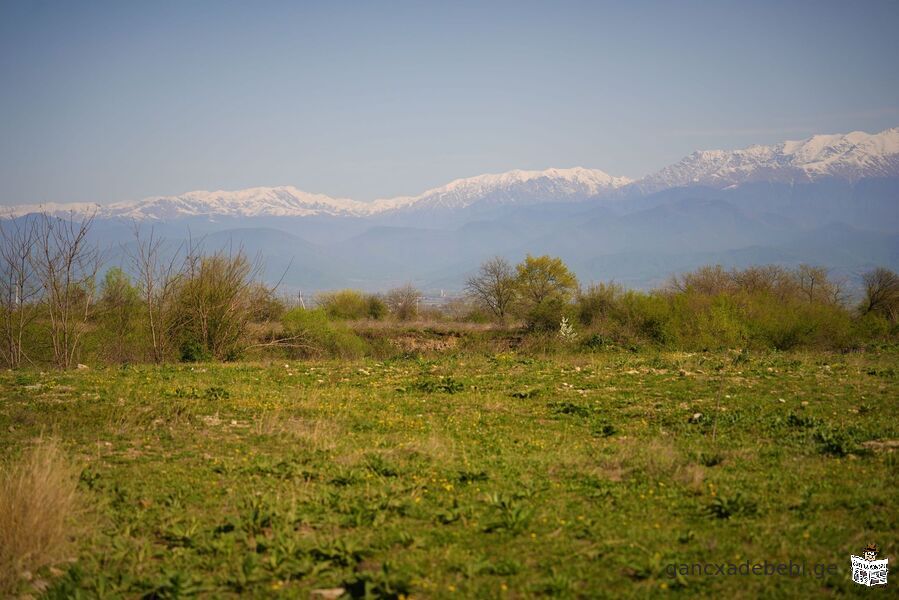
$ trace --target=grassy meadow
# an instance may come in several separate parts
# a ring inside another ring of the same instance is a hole
[[[6,592],[53,598],[229,596],[306,598],[346,596],[398,598],[645,597],[788,597],[861,595],[872,591],[850,582],[849,557],[873,540],[894,560],[899,520],[895,504],[899,461],[892,447],[899,438],[899,350],[888,347],[856,353],[758,351],[693,353],[659,351],[535,354],[442,352],[427,358],[279,361],[102,367],[67,371],[21,370],[0,373],[0,463],[12,465],[33,449],[54,440],[77,478],[77,516],[64,524],[65,556],[25,575]],[[741,562],[805,562],[805,576],[712,576],[672,574],[669,564]],[[814,564],[837,566],[816,577]]]

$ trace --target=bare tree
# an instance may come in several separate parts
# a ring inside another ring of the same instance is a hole
[[[820,302],[828,304],[839,304],[842,299],[842,285],[830,279],[826,268],[802,264],[795,270],[795,275],[802,293],[806,300],[810,302]]]
[[[37,302],[41,289],[34,270],[32,256],[33,248],[37,238],[37,224],[34,218],[25,217],[20,219],[8,218],[0,222],[0,309],[2,316],[0,323],[0,358],[9,368],[17,368],[30,359],[24,351],[23,340],[26,329],[32,322],[37,314]]]
[[[177,248],[167,260],[163,256],[163,239],[155,235],[152,227],[145,236],[136,222],[132,227],[136,246],[130,254],[131,263],[137,278],[137,288],[147,311],[147,323],[153,360],[157,363],[163,363],[171,348],[173,331],[176,325],[175,321],[167,316],[178,284],[184,275],[183,270],[178,263],[181,246]]]
[[[54,361],[59,368],[71,368],[75,363],[79,345],[95,305],[95,283],[101,260],[99,249],[89,243],[87,236],[93,222],[94,213],[79,218],[73,213],[66,219],[57,218],[43,212],[38,221],[35,248],[31,255],[32,266],[43,289],[43,300],[49,320],[49,334],[52,344]]]
[[[418,306],[422,296],[421,292],[409,283],[404,286],[390,290],[385,296],[385,302],[390,310],[399,320],[404,321],[410,320],[416,317],[418,313]]]
[[[477,274],[469,278],[466,283],[466,293],[470,299],[491,311],[500,322],[504,322],[515,300],[516,294],[515,270],[503,257],[495,257],[482,264]]]
[[[874,313],[879,314],[893,322],[899,321],[899,275],[888,269],[882,267],[863,274],[863,282],[865,290],[865,297],[861,307],[862,314]]]
[[[667,291],[682,293],[690,291],[705,295],[715,295],[724,293],[732,290],[733,277],[720,265],[705,265],[691,272],[684,273],[679,276],[672,276],[667,285]]]

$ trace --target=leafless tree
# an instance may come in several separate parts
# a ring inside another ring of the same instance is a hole
[[[390,290],[385,296],[385,302],[390,310],[399,320],[404,321],[411,320],[417,316],[418,312],[418,306],[422,296],[421,292],[409,283],[404,286]]]
[[[667,291],[678,293],[690,291],[705,295],[716,295],[732,290],[733,278],[721,265],[707,265],[699,268],[694,271],[672,276],[667,285]]]
[[[163,255],[163,239],[155,235],[154,229],[150,228],[147,234],[143,233],[139,224],[135,223],[133,229],[135,244],[134,250],[130,252],[130,260],[137,279],[137,288],[147,311],[147,323],[153,360],[157,363],[161,363],[165,360],[172,345],[172,334],[176,324],[169,316],[169,310],[178,284],[184,275],[183,268],[179,263],[180,245],[167,259]]]
[[[495,257],[482,264],[477,274],[469,278],[466,283],[466,293],[472,301],[488,309],[501,323],[505,320],[515,300],[516,294],[516,287],[515,272],[511,264],[502,257]]]
[[[795,275],[802,293],[806,300],[810,302],[820,302],[828,304],[837,304],[841,302],[843,293],[842,285],[829,278],[829,274],[826,268],[802,264],[795,270]]]
[[[73,213],[66,219],[57,218],[43,212],[38,219],[35,248],[31,255],[31,264],[43,290],[43,300],[49,320],[49,334],[52,344],[54,361],[59,368],[71,368],[75,363],[81,339],[87,328],[95,303],[96,276],[101,264],[101,256],[98,248],[90,243],[87,237],[94,219],[94,214],[78,217]]]
[[[888,269],[882,267],[863,274],[863,282],[865,290],[865,296],[861,309],[862,314],[874,313],[879,314],[893,322],[899,321],[899,275]]]
[[[37,301],[41,288],[33,267],[32,254],[38,231],[36,219],[27,217],[18,219],[10,217],[0,221],[0,309],[2,316],[0,323],[0,358],[9,368],[17,368],[30,359],[24,351],[23,340],[26,329],[37,315]]]

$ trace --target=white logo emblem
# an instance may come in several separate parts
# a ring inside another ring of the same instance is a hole
[[[867,545],[864,549],[863,556],[859,556],[851,555],[852,575],[852,580],[856,583],[867,586],[884,585],[887,583],[888,566],[888,559],[883,559],[877,560],[878,547],[873,543]]]

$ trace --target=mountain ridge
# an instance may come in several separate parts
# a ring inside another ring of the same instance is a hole
[[[797,141],[786,141],[770,146],[755,145],[735,150],[703,150],[694,152],[675,163],[637,180],[613,176],[601,170],[581,167],[510,171],[457,179],[414,196],[402,196],[366,202],[304,191],[292,186],[256,187],[239,190],[195,191],[173,196],[158,196],[103,205],[91,203],[54,203],[13,206],[6,211],[11,217],[45,210],[56,215],[96,213],[99,218],[162,221],[191,217],[301,217],[318,216],[363,218],[402,213],[419,213],[425,211],[459,211],[478,205],[520,205],[559,202],[579,202],[617,194],[643,195],[674,188],[696,186],[723,189],[732,186],[763,181],[782,183],[802,183],[831,178],[853,181],[866,178],[899,176],[899,130],[898,126],[873,135],[858,131],[845,134],[821,134]]]

